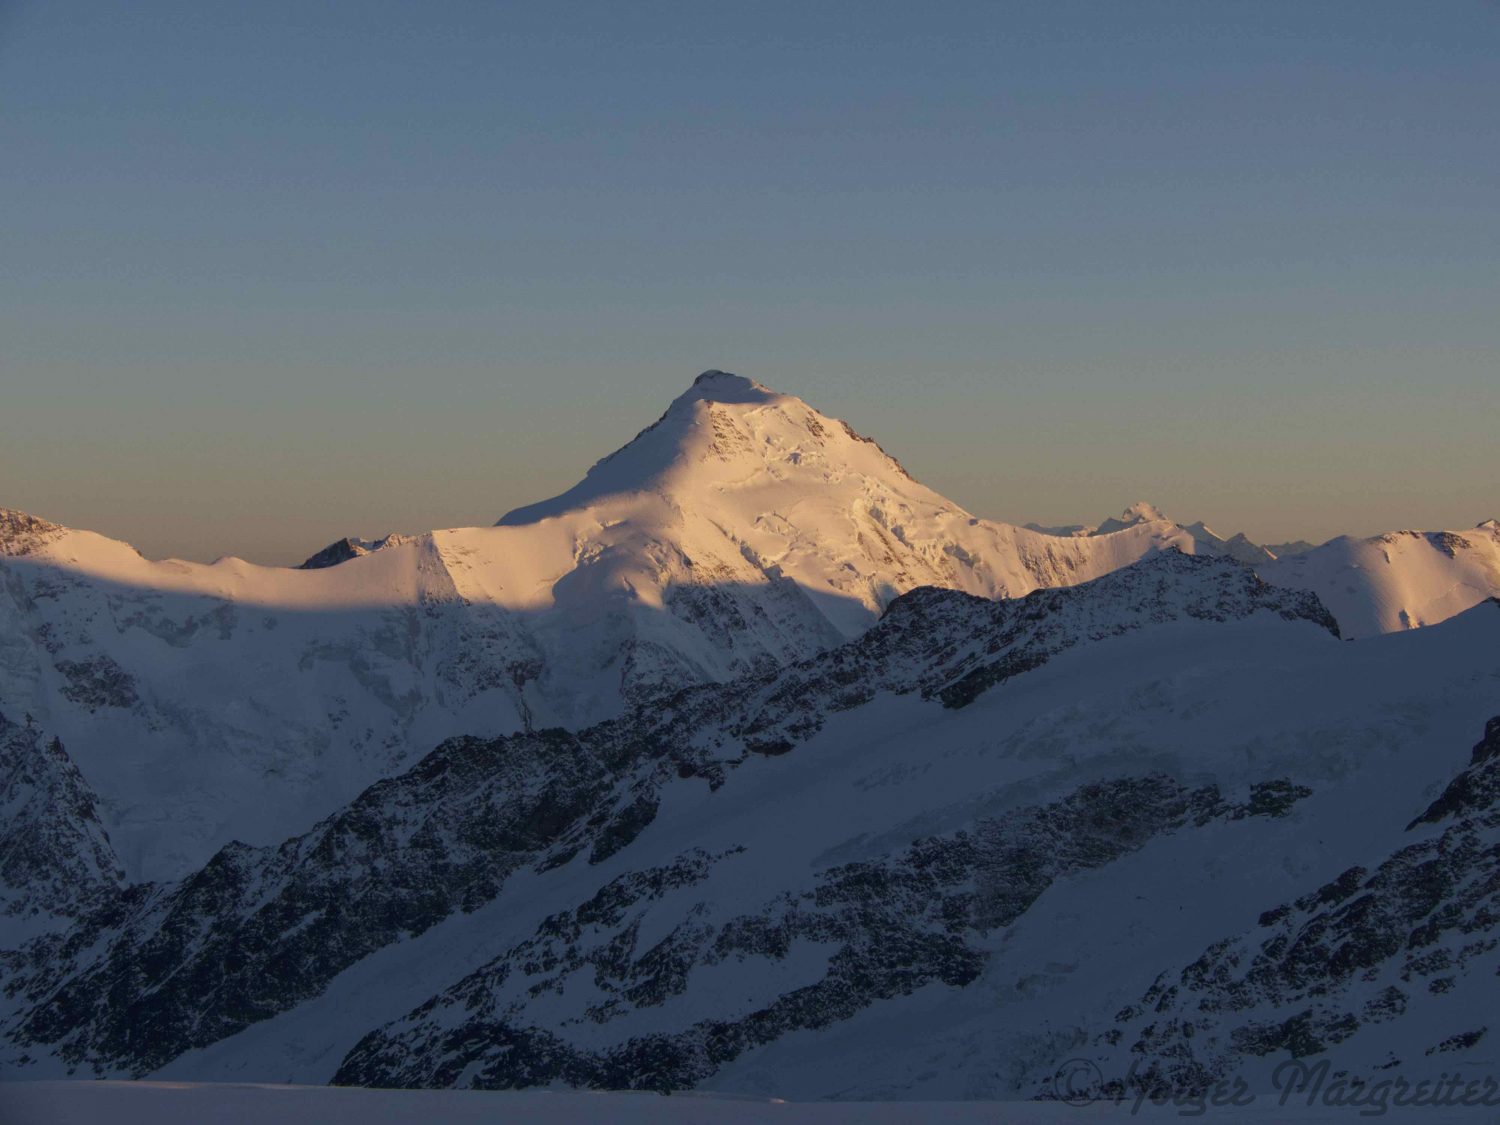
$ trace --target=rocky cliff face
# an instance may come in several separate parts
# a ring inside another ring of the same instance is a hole
[[[0,912],[10,919],[14,934],[51,929],[89,914],[112,902],[123,884],[124,876],[100,819],[95,796],[58,739],[46,735],[29,715],[15,722],[0,713]]]

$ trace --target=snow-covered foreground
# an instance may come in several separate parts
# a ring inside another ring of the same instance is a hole
[[[876,1125],[1062,1125],[1072,1122],[1206,1119],[1230,1122],[1292,1122],[1321,1125],[1369,1120],[1352,1108],[1310,1107],[1269,1095],[1243,1106],[1210,1107],[1201,1113],[1193,1106],[1101,1102],[1078,1107],[1056,1102],[795,1102],[715,1096],[533,1091],[507,1092],[374,1090],[305,1086],[140,1082],[39,1082],[0,1085],[0,1119],[7,1125],[261,1125],[461,1125],[468,1123],[616,1123],[620,1125],[751,1125],[838,1125],[867,1122]],[[1432,1124],[1494,1120],[1494,1109],[1392,1108],[1378,1120]]]

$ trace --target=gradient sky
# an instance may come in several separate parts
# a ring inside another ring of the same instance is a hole
[[[308,2],[0,0],[0,503],[129,540],[149,555],[293,562],[340,535],[489,523],[511,507],[556,493],[651,420],[704,368],[720,366],[798,395],[878,438],[921,479],[980,515],[1013,521],[1096,521],[1135,499],[1264,540],[1472,524],[1500,509],[1500,4],[1381,2],[682,3]]]

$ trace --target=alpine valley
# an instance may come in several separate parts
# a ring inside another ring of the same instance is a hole
[[[107,1077],[448,1088],[581,1087],[875,1100],[1055,1098],[1059,1065],[1073,1059],[1104,1089],[1198,1088],[1232,1077],[1263,1089],[1288,1058],[1367,1078],[1497,1070],[1500,950],[1500,525],[1264,546],[1137,504],[1095,526],[1018,527],[977,518],[914,480],[878,444],[799,400],[738,376],[711,370],[569,491],[480,527],[337,541],[294,568],[147,560],[126,544],[0,508],[0,1072],[7,1078]]]

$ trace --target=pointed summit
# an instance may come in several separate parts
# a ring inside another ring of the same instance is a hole
[[[1137,505],[1127,529],[1106,541],[1053,538],[977,518],[910,476],[879,444],[798,399],[732,373],[712,369],[699,375],[658,420],[618,451],[599,461],[577,485],[551,500],[512,511],[499,522],[507,530],[529,529],[567,546],[574,568],[551,588],[554,600],[577,600],[595,614],[601,598],[658,608],[702,598],[705,584],[767,599],[739,612],[744,623],[783,612],[786,597],[811,610],[818,634],[857,635],[900,593],[920,585],[942,586],[986,597],[1018,595],[1038,587],[1084,581],[1167,546],[1192,550],[1192,539],[1148,505]]]
[[[716,369],[709,369],[698,375],[690,387],[676,402],[700,400],[727,403],[746,403],[770,401],[780,396],[760,383],[742,376]]]
[[[905,471],[874,442],[860,436],[845,423],[820,413],[796,396],[781,394],[751,379],[715,368],[699,374],[686,391],[674,399],[659,419],[618,450],[598,461],[578,484],[554,498],[514,510],[497,521],[499,526],[525,525],[630,495],[670,496],[676,504],[695,504],[709,493],[770,483],[814,489],[838,479],[906,477]]]

